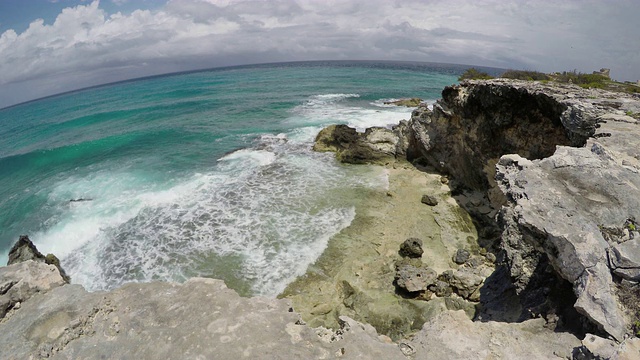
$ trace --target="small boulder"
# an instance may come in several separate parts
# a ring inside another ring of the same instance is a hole
[[[453,292],[453,290],[449,285],[448,283],[440,280],[436,280],[434,284],[430,285],[428,288],[431,292],[435,293],[436,296],[440,297],[444,297],[451,296]]]
[[[462,264],[469,260],[470,256],[470,252],[464,249],[458,249],[454,255],[452,260],[457,264],[461,265]]]
[[[450,281],[450,285],[454,287],[457,291],[458,295],[466,299],[471,300],[475,300],[473,295],[479,288],[483,282],[483,278],[477,274],[466,268],[461,269],[452,274]]]
[[[418,267],[410,265],[399,265],[396,270],[395,280],[398,287],[407,291],[410,292],[426,291],[430,285],[434,284],[438,275],[432,268]]]
[[[415,238],[408,238],[401,244],[399,254],[404,257],[416,258],[420,258],[424,252],[422,248],[423,243],[421,239]]]
[[[425,204],[430,206],[434,206],[438,205],[438,201],[434,196],[428,195],[423,195],[421,199],[421,202]]]

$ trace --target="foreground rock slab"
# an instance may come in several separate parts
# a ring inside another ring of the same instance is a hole
[[[183,284],[165,283],[128,284],[110,292],[89,293],[78,285],[65,285],[33,295],[10,317],[0,322],[0,346],[2,359],[54,358],[59,359],[180,359],[188,358],[225,359],[249,358],[272,359],[329,359],[342,357],[352,359],[405,359],[397,345],[379,337],[373,328],[343,317],[339,331],[311,328],[299,321],[299,315],[293,312],[286,300],[241,297],[219,280],[195,278]],[[3,268],[4,272],[23,271],[50,273],[50,269],[41,269],[43,264],[31,261]]]
[[[424,325],[421,332],[407,343],[415,350],[415,359],[463,360],[492,359],[572,359],[572,349],[581,345],[580,340],[571,334],[565,333],[556,333],[544,327],[545,323],[544,319],[535,319],[520,323],[482,322],[471,322],[462,311],[451,311],[442,313]]]

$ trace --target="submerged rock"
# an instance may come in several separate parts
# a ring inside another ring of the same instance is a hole
[[[393,101],[387,101],[383,103],[387,105],[392,105],[410,107],[415,107],[421,104],[422,103],[422,99],[418,98],[411,98],[407,99],[401,99]]]

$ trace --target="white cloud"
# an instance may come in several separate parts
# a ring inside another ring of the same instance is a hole
[[[620,79],[640,79],[640,46],[635,29],[635,17],[640,11],[640,3],[629,0],[607,2],[587,1],[546,2],[542,1],[378,0],[361,1],[273,0],[173,0],[157,11],[138,10],[128,14],[106,14],[96,2],[63,10],[52,25],[36,19],[21,35],[10,29],[0,36],[0,106],[75,88],[159,73],[242,63],[320,59],[368,59],[434,61],[535,69],[546,71],[573,69],[589,71],[605,66],[612,68],[612,75]]]

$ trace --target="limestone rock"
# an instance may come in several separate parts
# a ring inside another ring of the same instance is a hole
[[[479,299],[472,299],[472,294],[477,291],[482,284],[484,280],[482,277],[475,273],[469,268],[463,268],[455,272],[454,272],[449,283],[456,289],[458,294],[462,297],[473,301],[477,301]]]
[[[431,195],[423,195],[421,199],[421,202],[425,204],[430,206],[434,206],[438,205],[438,199]]]
[[[427,288],[437,296],[440,297],[447,297],[452,295],[453,291],[453,290],[449,284],[449,283],[439,280],[437,280],[431,285]]]
[[[614,273],[627,280],[635,282],[640,282],[640,238],[634,238],[623,243],[615,245],[610,249],[609,254],[610,265],[614,272]]]
[[[630,360],[640,358],[640,338],[630,338],[626,339],[620,343],[591,334],[587,334],[582,341],[582,346],[576,349],[576,354],[573,359],[580,360],[604,359],[611,360]]]
[[[331,125],[321,130],[317,136],[313,148],[315,151],[324,152],[335,152],[337,157],[341,162],[353,164],[384,163],[394,159],[399,155],[403,155],[406,147],[405,141],[401,137],[401,127],[394,131],[390,129],[379,127],[374,127],[366,129],[364,133],[357,132],[355,128],[348,127],[347,125]]]
[[[640,219],[640,122],[624,114],[640,108],[640,99],[629,95],[591,89],[587,90],[573,85],[507,80],[471,81],[445,88],[442,98],[430,109],[421,105],[413,113],[408,126],[410,145],[406,152],[408,157],[422,159],[466,188],[484,192],[494,208],[499,209],[498,224],[502,231],[500,247],[518,295],[525,304],[528,294],[541,294],[544,289],[537,287],[556,277],[570,283],[577,299],[573,307],[593,324],[619,340],[623,338],[627,326],[616,299],[607,252],[609,244],[600,230],[618,227],[627,219]],[[630,255],[617,256],[615,248],[612,264],[616,275],[629,279],[635,277],[635,264],[628,269],[619,263],[632,261]]]
[[[385,101],[384,104],[388,105],[392,105],[410,107],[415,107],[419,105],[422,101],[422,99],[418,98],[411,98],[409,99],[403,99],[392,101]]]
[[[453,261],[457,264],[463,264],[469,260],[470,256],[470,252],[464,249],[458,249],[454,255],[453,257]]]
[[[473,322],[461,311],[448,311],[440,314],[425,324],[422,329],[409,343],[415,350],[415,359],[469,360],[484,359],[553,359],[570,358],[572,349],[580,345],[580,340],[569,333],[557,333],[545,328],[543,319],[530,320],[520,323],[480,322]]]
[[[396,276],[395,278],[397,286],[409,292],[426,291],[430,285],[434,284],[438,275],[433,269],[426,267],[416,267],[412,265],[399,265],[396,270]]]
[[[383,342],[373,328],[344,317],[340,318],[341,328],[335,330],[315,329],[299,323],[299,315],[291,311],[287,301],[261,298],[242,298],[228,288],[219,280],[195,278],[183,284],[165,283],[128,284],[113,291],[102,293],[88,293],[80,285],[67,285],[53,289],[36,301],[30,300],[23,303],[21,309],[0,324],[0,346],[3,358],[12,359],[43,358],[53,357],[63,359],[123,359],[127,358],[146,359],[217,358],[223,359],[250,358],[274,359],[297,358],[314,359],[343,357],[359,358],[406,359],[397,345]],[[12,266],[49,266],[41,263],[26,262]]]
[[[420,258],[424,252],[422,247],[423,243],[421,239],[415,238],[409,238],[402,243],[400,247],[400,254],[405,257],[414,258]]]
[[[55,266],[32,260],[28,260],[4,267],[0,267],[0,320],[12,309],[21,307],[23,303],[36,294],[43,293],[66,283]]]

